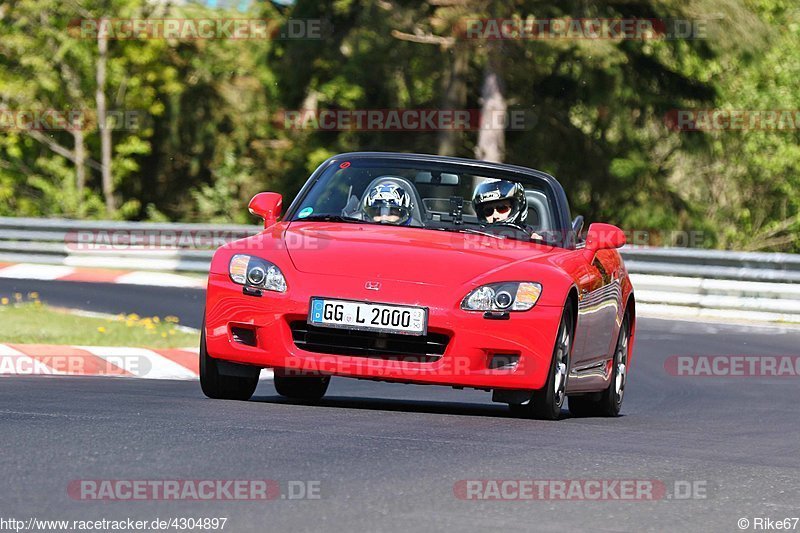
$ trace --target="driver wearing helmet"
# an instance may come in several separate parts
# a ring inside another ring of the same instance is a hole
[[[366,220],[383,224],[406,225],[411,222],[412,202],[411,195],[402,187],[395,182],[386,182],[376,184],[364,197],[361,209]]]
[[[472,202],[479,221],[485,224],[515,227],[523,230],[530,234],[532,239],[542,239],[542,237],[532,231],[525,223],[528,213],[528,207],[524,187],[518,182],[496,179],[491,179],[485,181],[477,186],[474,192]]]

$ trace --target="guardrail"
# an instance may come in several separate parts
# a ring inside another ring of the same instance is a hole
[[[621,251],[632,277],[638,303],[665,309],[694,309],[700,317],[703,312],[714,311],[722,314],[747,312],[768,320],[800,322],[800,255],[669,248],[624,247]],[[181,272],[207,272],[213,250],[223,243],[257,233],[260,228],[254,225],[183,224],[43,219],[0,217],[0,262],[52,264],[76,267],[97,267]]]
[[[0,262],[18,262],[62,265],[76,267],[96,267],[166,271],[207,272],[214,249],[226,242],[258,233],[260,226],[238,225],[153,223],[106,221],[79,221],[64,219],[47,219],[0,217]]]
[[[681,248],[657,248],[625,247],[622,251],[627,268],[631,272],[672,276],[683,276],[744,281],[765,281],[787,283],[800,283],[800,255],[777,253],[738,252]]]

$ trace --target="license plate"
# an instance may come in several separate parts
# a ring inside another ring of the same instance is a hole
[[[308,322],[316,326],[416,335],[425,335],[427,331],[427,309],[418,307],[318,298],[312,298]]]

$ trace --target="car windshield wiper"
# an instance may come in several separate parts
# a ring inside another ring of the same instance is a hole
[[[506,236],[494,234],[489,232],[486,232],[471,228],[454,228],[452,229],[447,229],[447,231],[452,231],[462,233],[466,233],[479,235],[493,237],[499,239],[506,239]]]
[[[365,221],[359,218],[346,216],[342,215],[326,214],[318,214],[316,215],[312,215],[302,218],[296,218],[292,221],[302,222],[300,221],[314,221],[337,222],[365,223]]]

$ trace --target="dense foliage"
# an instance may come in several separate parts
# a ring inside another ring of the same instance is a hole
[[[84,110],[93,118],[86,127],[43,130],[9,127],[7,117],[0,132],[0,216],[52,216],[230,222],[248,222],[246,200],[258,190],[274,190],[292,197],[316,165],[333,153],[350,150],[387,150],[429,152],[468,157],[498,152],[504,161],[550,171],[566,185],[573,213],[650,233],[654,243],[762,250],[800,251],[800,124],[784,129],[676,130],[667,119],[677,109],[800,110],[800,10],[793,0],[609,0],[598,2],[539,0],[427,0],[333,0],[329,1],[174,3],[139,0],[8,0],[0,5],[0,114],[36,110]],[[483,137],[479,131],[332,131],[286,127],[284,111],[302,109],[485,109],[490,99],[525,116],[525,127]],[[75,21],[101,18],[260,18],[284,24],[290,20],[322,19],[322,38],[281,39],[278,29],[267,39],[110,39],[103,54],[100,41],[81,34]],[[675,19],[703,21],[704,36],[685,39],[465,39],[464,21],[531,16],[536,18]],[[98,89],[112,114],[134,111],[135,122],[127,127],[113,129],[105,141],[99,131]],[[103,145],[110,149],[105,181]],[[685,231],[702,236],[686,242]]]

